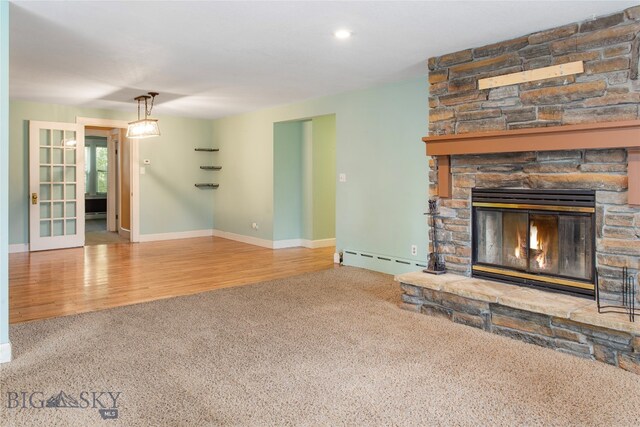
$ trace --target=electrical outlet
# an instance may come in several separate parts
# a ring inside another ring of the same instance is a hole
[[[252,229],[257,230],[258,230],[259,227],[258,226],[256,222],[253,222],[252,225]]]
[[[418,250],[417,245],[411,245],[411,255],[413,256],[417,256],[417,254]]]

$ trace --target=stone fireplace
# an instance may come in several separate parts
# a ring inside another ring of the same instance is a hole
[[[506,41],[429,58],[429,136],[423,138],[429,158],[429,199],[438,199],[438,212],[433,218],[438,247],[430,246],[445,261],[448,274],[434,275],[418,272],[395,277],[402,287],[402,307],[582,357],[598,360],[640,374],[640,322],[622,314],[603,314],[594,301],[595,290],[606,304],[619,305],[623,299],[623,277],[628,273],[636,277],[640,271],[640,89],[639,73],[640,39],[640,5],[611,15],[534,33]],[[573,63],[580,69],[570,74],[524,79],[542,74],[544,68]],[[640,286],[633,280],[635,306],[640,306]],[[500,80],[502,85],[486,87],[486,80]],[[519,81],[508,83],[516,74]]]
[[[593,227],[595,239],[585,243],[593,242],[593,273],[598,276],[602,298],[612,301],[619,300],[623,266],[636,275],[640,269],[640,85],[638,75],[640,40],[640,6],[608,16],[539,32],[503,42],[430,58],[428,62],[430,90],[429,136],[425,140],[430,161],[430,183],[429,196],[439,198],[440,214],[435,223],[440,252],[450,272],[467,276],[484,274],[476,269],[478,253],[473,245],[472,191],[479,189],[502,189],[536,191],[590,191],[594,197]],[[479,89],[478,80],[582,60],[585,71],[574,75],[556,77],[487,89]],[[528,265],[524,273],[539,274]],[[593,283],[593,278],[583,275],[582,279]],[[593,296],[592,288],[585,294]]]

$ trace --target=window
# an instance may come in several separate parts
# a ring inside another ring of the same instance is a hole
[[[107,170],[108,166],[107,159],[107,147],[96,146],[95,150],[96,168],[96,193],[101,194],[106,194],[108,189],[107,176]]]
[[[108,159],[106,138],[87,138],[85,142],[85,194],[91,196],[102,196],[106,195],[108,188]]]

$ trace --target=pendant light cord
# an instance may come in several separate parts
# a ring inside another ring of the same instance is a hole
[[[141,102],[144,98],[144,111],[145,115],[144,119],[146,120],[151,114],[154,104],[155,97],[159,94],[155,92],[149,92],[149,94],[140,96],[135,98],[138,104],[138,120],[140,120],[140,112]],[[149,106],[149,99],[152,99]]]
[[[147,111],[147,102],[148,98],[145,98],[145,110],[146,116],[150,116],[152,111],[155,97],[155,95],[151,95],[151,99],[150,106]],[[146,117],[145,118],[146,120]]]

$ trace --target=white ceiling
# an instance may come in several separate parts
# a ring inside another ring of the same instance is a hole
[[[10,10],[10,98],[50,103],[135,111],[133,97],[151,90],[161,92],[154,114],[214,118],[426,74],[426,58],[490,43],[620,10],[638,4],[637,1],[530,1],[332,2],[328,1],[306,2],[223,2],[45,1],[13,1]],[[354,34],[350,40],[336,40],[332,34],[338,28],[349,28]]]

